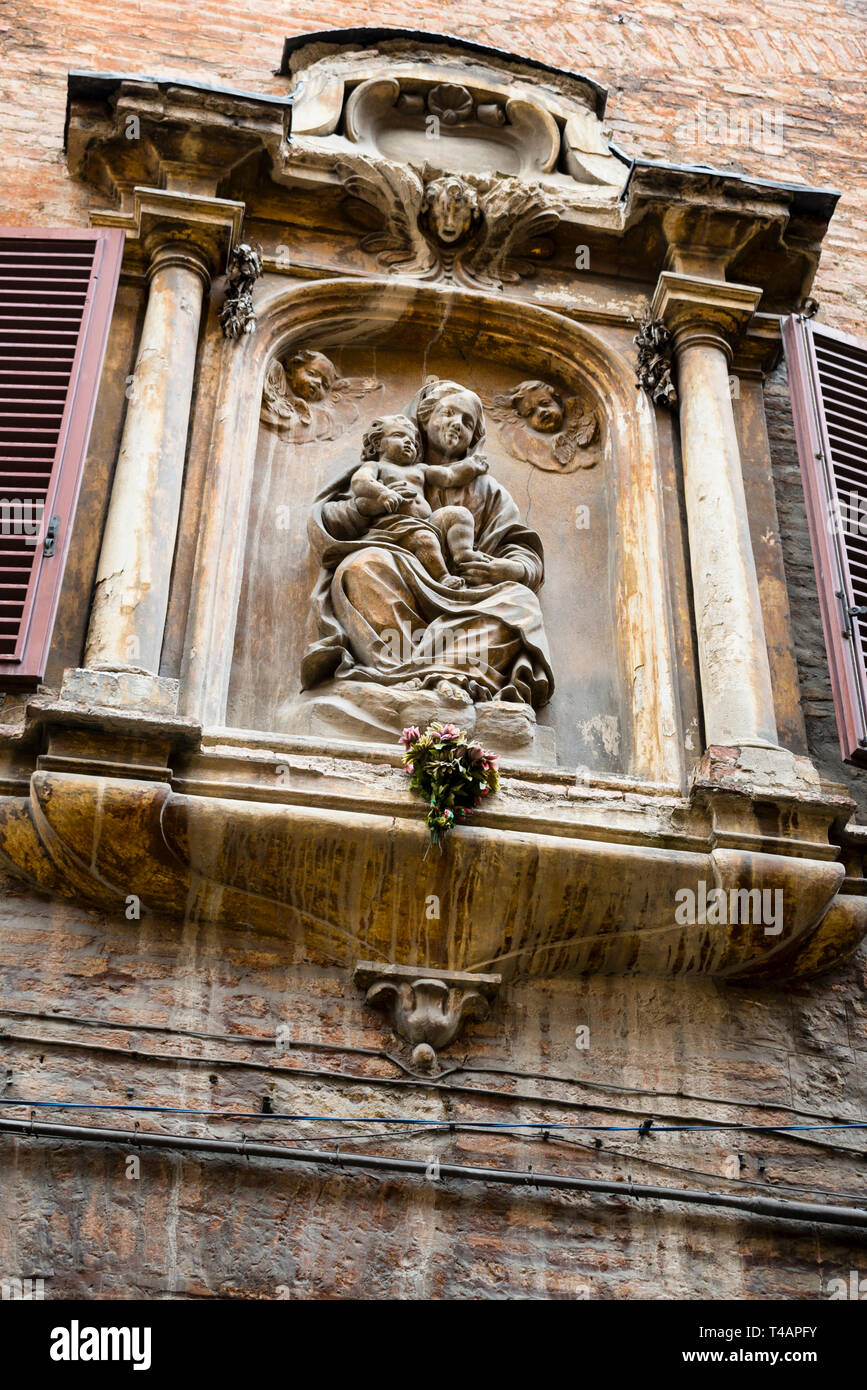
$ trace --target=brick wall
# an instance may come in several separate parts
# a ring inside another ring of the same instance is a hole
[[[276,1110],[323,1117],[305,1124],[260,1120],[203,1122],[194,1116],[49,1111],[38,1117],[66,1123],[148,1128],[287,1144],[304,1133],[320,1146],[525,1170],[821,1201],[823,1192],[854,1200],[863,1190],[863,1142],[855,1132],[793,1135],[669,1132],[640,1138],[634,1131],[648,1112],[661,1124],[732,1123],[766,1125],[830,1114],[852,1120],[867,1109],[867,1014],[863,963],[822,984],[783,993],[683,980],[594,979],[523,984],[503,991],[488,1022],[473,1025],[446,1057],[456,1070],[436,1087],[412,1080],[387,1058],[342,1051],[353,1048],[396,1051],[387,1027],[363,1005],[344,972],[309,958],[302,965],[287,940],[144,917],[141,922],[39,901],[0,877],[0,941],[5,1005],[29,1015],[0,1014],[0,1070],[5,1096],[258,1112],[266,1094]],[[828,1281],[865,1268],[863,1235],[674,1204],[282,1165],[277,1162],[142,1152],[138,1173],[127,1166],[135,1148],[1,1139],[0,1271],[45,1278],[47,1297],[285,1297],[422,1298],[826,1298]],[[632,1126],[633,1133],[562,1132],[508,1137],[462,1130],[462,1121]],[[369,1123],[342,1129],[332,1117],[376,1115],[452,1121],[456,1129],[403,1135]],[[283,1024],[292,1042],[287,1052],[243,1040],[274,1035]]]
[[[848,331],[863,331],[867,266],[863,129],[867,98],[863,76],[867,62],[867,17],[860,0],[736,0],[722,8],[716,1],[647,4],[591,0],[579,7],[536,0],[486,6],[470,13],[463,3],[417,5],[330,3],[279,5],[254,0],[228,13],[223,5],[158,1],[141,8],[94,1],[86,7],[56,1],[40,8],[7,2],[0,112],[4,156],[0,185],[6,216],[43,224],[76,220],[84,196],[67,178],[61,147],[67,71],[71,68],[178,75],[252,90],[285,91],[285,79],[274,78],[285,35],[342,26],[378,24],[451,32],[583,72],[610,88],[608,116],[614,138],[628,153],[742,169],[768,177],[835,186],[844,192],[827,244],[816,288],[828,321]]]

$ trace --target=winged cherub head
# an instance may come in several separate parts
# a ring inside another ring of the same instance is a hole
[[[285,363],[286,376],[290,387],[295,396],[309,402],[322,401],[331,389],[337,377],[337,372],[330,360],[321,353],[311,350],[301,350]]]
[[[425,185],[422,211],[433,234],[443,244],[450,245],[462,240],[478,223],[481,217],[476,190],[458,176],[444,176]]]
[[[533,429],[543,433],[557,433],[562,429],[564,420],[564,405],[560,396],[551,386],[539,380],[529,380],[518,384],[510,393],[510,401],[513,408]]]

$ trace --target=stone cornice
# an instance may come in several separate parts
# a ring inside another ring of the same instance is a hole
[[[209,189],[247,204],[248,220],[260,219],[262,245],[268,255],[267,226],[272,223],[277,244],[298,229],[322,236],[362,240],[342,198],[348,164],[362,169],[365,148],[337,134],[291,139],[291,102],[288,96],[237,92],[179,80],[125,75],[72,73],[69,86],[68,161],[73,175],[103,190],[128,212],[135,186],[178,188],[200,193]],[[576,244],[591,245],[591,265],[601,274],[634,281],[654,277],[666,269],[736,281],[750,279],[763,290],[763,309],[770,313],[792,313],[811,290],[823,237],[838,197],[834,189],[816,189],[697,166],[681,166],[639,159],[631,162],[621,195],[606,170],[617,161],[603,139],[597,150],[597,118],[584,109],[595,133],[575,146],[575,157],[594,173],[583,180],[555,172],[542,176],[559,205],[552,264],[573,265]],[[313,100],[315,64],[302,77],[309,90],[298,95],[304,104]],[[428,80],[436,69],[423,63]],[[510,70],[503,68],[501,79],[507,85]]]

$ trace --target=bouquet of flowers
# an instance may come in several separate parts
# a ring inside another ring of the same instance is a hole
[[[422,794],[429,806],[426,822],[430,833],[430,846],[440,846],[447,832],[459,821],[470,815],[486,796],[498,789],[499,781],[497,766],[498,755],[485,751],[479,744],[470,742],[466,733],[453,725],[433,722],[421,733],[416,725],[404,729],[399,740],[404,749],[405,769],[411,776],[411,787]]]

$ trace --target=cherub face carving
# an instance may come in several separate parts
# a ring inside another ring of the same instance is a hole
[[[320,351],[304,348],[284,362],[275,357],[268,366],[263,389],[262,419],[268,425],[287,432],[285,436],[297,445],[317,440],[338,438],[359,418],[357,401],[371,392],[382,390],[381,384],[374,378],[343,378],[331,360]]]
[[[514,458],[523,460],[546,471],[567,471],[594,467],[600,458],[600,448],[593,447],[599,436],[599,417],[586,394],[566,396],[563,391],[542,380],[526,380],[506,391],[484,399],[490,418],[497,426],[501,441]]]
[[[293,357],[284,365],[289,386],[295,395],[305,401],[313,402],[322,401],[331,389],[336,378],[336,371],[329,359],[322,354],[311,350],[303,350]]]
[[[544,382],[536,380],[520,383],[511,393],[514,409],[535,430],[545,433],[558,433],[563,426],[564,414],[563,402],[555,390]]]
[[[426,215],[429,228],[437,239],[445,245],[452,245],[462,240],[479,221],[480,215],[476,191],[461,179],[453,176],[437,179],[426,186],[422,210]]]

